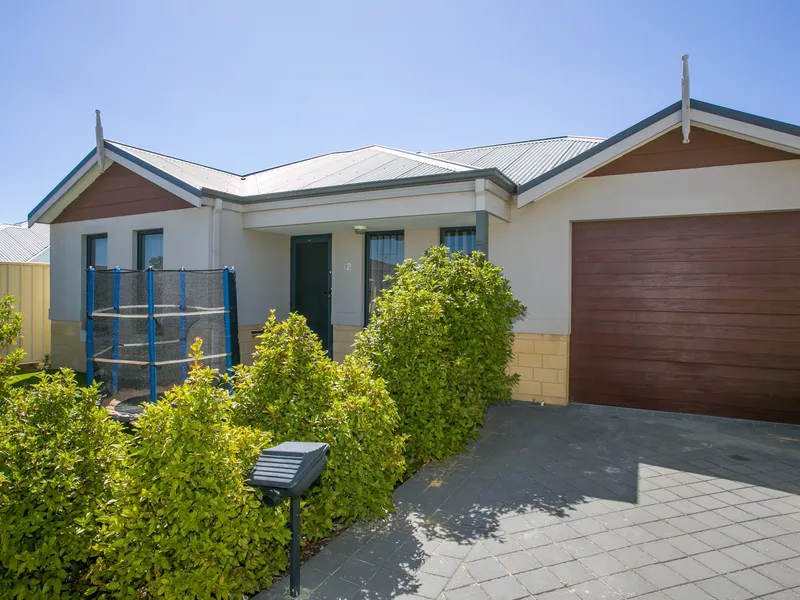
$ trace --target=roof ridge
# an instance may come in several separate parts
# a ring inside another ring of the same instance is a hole
[[[471,170],[475,170],[474,166],[458,163],[444,159],[426,155],[425,153],[417,153],[389,147],[388,146],[374,145],[373,147],[382,151],[398,156],[402,158],[406,158],[434,166],[448,169],[454,172],[461,172]]]
[[[607,138],[587,136],[563,135],[561,136],[556,136],[518,141],[459,148],[427,153],[431,155],[444,154],[448,153],[499,147],[504,146],[511,146],[559,140],[573,139],[576,140],[594,140],[601,142]]]
[[[105,142],[120,146],[125,147],[155,155],[172,160],[203,168],[209,170],[237,177],[242,177],[243,175],[220,169],[199,163],[180,158],[139,147],[108,139],[104,139]]]
[[[315,159],[336,154],[344,154],[364,150],[373,146],[366,146],[362,147],[356,148],[350,150],[334,151],[328,152],[313,156],[282,164],[241,175],[239,177],[247,177],[270,171]]]

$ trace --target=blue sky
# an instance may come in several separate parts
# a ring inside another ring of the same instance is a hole
[[[692,97],[784,121],[800,123],[798,70],[800,2],[684,1],[500,1],[296,2],[173,0],[114,2],[7,0],[0,4],[0,177],[3,185],[0,222],[19,221],[94,146],[94,108],[101,108],[107,138],[236,172],[249,172],[331,151],[380,144],[416,151],[431,151],[560,135],[609,136],[680,98],[681,53],[690,53]]]

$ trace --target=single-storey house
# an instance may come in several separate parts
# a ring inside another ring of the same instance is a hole
[[[373,302],[397,262],[418,257],[429,247],[443,242],[454,250],[480,249],[503,268],[517,297],[529,308],[525,318],[516,323],[515,356],[509,368],[521,376],[515,398],[563,405],[567,400],[781,421],[800,421],[800,127],[698,101],[674,104],[606,140],[570,136],[432,153],[411,152],[380,146],[333,153],[248,174],[231,173],[104,139],[30,212],[29,223],[51,224],[52,363],[84,370],[83,296],[86,267],[210,269],[233,265],[237,271],[239,336],[242,358],[253,353],[254,335],[274,308],[280,318],[292,310],[302,312],[336,360],[342,358],[369,317]]]

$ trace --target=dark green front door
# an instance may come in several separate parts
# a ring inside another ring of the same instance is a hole
[[[331,235],[325,235],[291,237],[291,294],[290,298],[291,310],[305,316],[309,326],[319,337],[324,348],[331,354],[332,347],[331,314]]]

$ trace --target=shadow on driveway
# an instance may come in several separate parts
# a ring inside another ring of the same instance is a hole
[[[790,589],[796,573],[800,589],[800,438],[800,427],[574,404],[564,408],[515,402],[490,409],[480,438],[463,453],[441,463],[430,464],[396,490],[396,513],[383,521],[355,524],[302,568],[303,596],[314,598],[397,598],[462,599],[543,597],[561,592],[571,598],[632,597],[660,590],[705,597],[704,584],[732,598],[735,590],[747,592],[742,598]],[[282,582],[262,598],[282,597],[286,582]],[[750,554],[768,542],[779,546],[761,549],[762,560]]]

